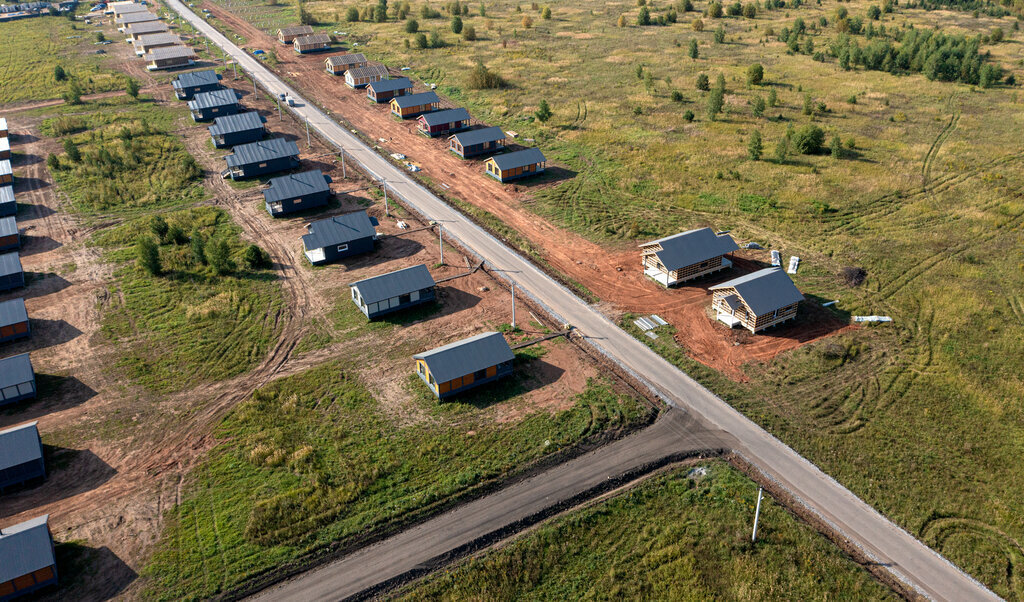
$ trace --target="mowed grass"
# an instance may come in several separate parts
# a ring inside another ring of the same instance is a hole
[[[416,3],[411,14],[425,31],[438,30],[449,46],[433,50],[404,49],[404,23],[333,23],[338,5],[308,1],[305,5],[326,27],[350,32],[360,51],[433,84],[481,121],[520,132],[520,140],[533,139],[555,167],[541,181],[523,182],[524,206],[566,228],[615,247],[707,224],[804,260],[794,280],[812,303],[838,299],[840,314],[889,314],[895,322],[823,341],[746,370],[750,382],[738,384],[689,359],[686,349],[665,337],[651,344],[865,499],[1005,597],[1024,600],[1024,528],[1023,467],[1016,460],[1024,450],[1024,297],[1024,256],[1019,235],[1024,213],[1024,153],[1018,133],[1024,128],[1020,86],[983,89],[861,69],[843,71],[827,49],[836,36],[834,3],[760,12],[755,19],[682,13],[676,26],[636,27],[636,3],[551,2],[552,20],[518,2],[487,2],[485,18],[474,4],[463,21],[477,30],[477,42],[460,41],[447,27],[449,18],[423,19]],[[1001,26],[1008,40],[980,48],[1021,82],[1020,37],[1011,19],[901,7],[872,26],[940,28],[946,33],[980,35]],[[787,127],[814,124],[844,142],[842,157],[791,154],[784,163],[770,160]],[[788,50],[775,36],[803,18],[816,50],[826,54],[824,63]],[[694,88],[699,73],[726,77],[725,111],[713,122],[706,115],[707,94]],[[469,73],[478,59],[510,82],[507,90],[469,90]],[[836,275],[845,266],[863,267],[869,275],[863,287],[848,289]],[[746,143],[755,129],[764,136],[764,160],[751,161]],[[780,102],[754,118],[751,102],[774,91]],[[541,99],[549,101],[555,115],[543,126],[531,118]],[[747,86],[746,69],[755,62],[765,66],[764,83]],[[843,3],[850,16],[865,18],[870,2]],[[699,58],[688,57],[689,40],[698,40]],[[803,114],[804,95],[810,94],[813,115]],[[719,24],[726,30],[724,44],[713,41]],[[696,33],[690,23],[699,16],[705,31]],[[656,2],[655,18],[671,5]],[[615,27],[620,14],[625,14],[628,27]]]
[[[79,22],[74,23],[63,17],[48,16],[15,20],[1,25],[5,40],[4,49],[0,54],[0,104],[59,98],[75,80],[85,94],[123,89],[127,81],[126,75],[102,68],[103,55],[94,55],[95,50],[104,46],[94,46],[96,29]],[[57,81],[54,76],[54,68],[59,64],[69,75],[64,81]]]
[[[136,101],[126,97],[88,103],[77,111],[67,111],[42,121],[41,132],[73,142],[81,156],[77,161],[65,151],[57,155],[58,165],[51,172],[75,211],[86,214],[131,215],[173,205],[193,204],[204,199],[206,195],[202,185],[202,170],[185,148],[179,136],[170,132],[178,119],[184,115],[183,108],[159,106],[149,100]]]
[[[94,243],[106,249],[108,260],[124,264],[115,272],[116,282],[109,287],[109,297],[103,312],[102,333],[120,352],[121,357],[111,369],[126,377],[128,381],[158,392],[170,392],[237,375],[253,368],[263,357],[280,332],[279,315],[283,308],[281,289],[272,271],[246,269],[240,258],[245,245],[239,237],[240,230],[226,213],[216,208],[202,207],[166,213],[165,218],[171,227],[178,226],[187,234],[196,231],[209,241],[225,240],[239,269],[231,274],[218,276],[208,267],[195,262],[188,244],[162,244],[160,250],[164,273],[154,277],[136,265],[135,241],[141,236],[151,236],[146,218],[133,219],[95,236]]]
[[[525,468],[540,458],[614,428],[623,428],[643,418],[647,411],[633,399],[619,395],[601,381],[593,381],[576,398],[572,408],[553,415],[544,411],[528,413],[521,420],[499,424],[492,417],[497,404],[515,403],[514,398],[480,404],[463,398],[441,404],[427,394],[413,394],[414,403],[426,418],[420,422],[399,424],[391,418],[344,361],[334,361],[265,386],[229,415],[215,432],[221,442],[190,476],[181,503],[167,515],[167,529],[148,567],[144,571],[146,597],[158,599],[199,599],[230,590],[250,578],[331,546],[343,546],[441,507]],[[412,375],[408,386],[419,388]]]
[[[654,478],[617,497],[557,519],[499,549],[493,550],[409,587],[397,598],[404,601],[433,600],[751,600],[889,600],[895,597],[853,561],[766,496],[763,501],[756,546],[749,542],[758,486],[723,462],[709,462],[698,469],[680,468]]]

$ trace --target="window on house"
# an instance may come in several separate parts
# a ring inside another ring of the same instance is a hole
[[[265,162],[261,163],[259,163],[258,166],[260,168],[266,168],[268,164]]]
[[[348,250],[349,246],[348,244],[341,244],[343,245],[338,245],[337,250],[339,252],[343,252]]]
[[[486,378],[487,369],[483,369],[479,370],[474,373],[474,378],[477,379],[482,379]]]
[[[399,304],[405,304],[410,302],[411,298],[409,294],[399,295]]]

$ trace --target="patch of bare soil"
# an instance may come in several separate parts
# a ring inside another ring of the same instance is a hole
[[[463,160],[448,151],[446,138],[429,139],[417,133],[415,120],[401,121],[391,115],[389,107],[369,102],[364,91],[347,88],[343,79],[325,72],[322,55],[298,55],[238,16],[218,6],[209,7],[231,29],[245,36],[251,46],[276,49],[279,63],[275,70],[299,89],[306,96],[378,142],[384,153],[401,152],[422,169],[423,174],[446,189],[445,193],[489,211],[544,251],[544,258],[558,271],[581,283],[609,304],[603,308],[613,317],[629,312],[660,315],[677,329],[677,341],[687,349],[691,357],[740,381],[746,380],[742,365],[751,362],[762,362],[807,343],[854,327],[807,303],[796,321],[753,337],[732,331],[707,318],[703,310],[712,300],[706,288],[761,266],[752,261],[765,259],[753,254],[740,253],[734,269],[716,280],[707,279],[669,291],[643,276],[635,246],[604,247],[564,230],[524,208],[522,202],[529,193],[514,185],[504,185],[484,175],[483,160]],[[455,106],[445,99],[444,107]]]

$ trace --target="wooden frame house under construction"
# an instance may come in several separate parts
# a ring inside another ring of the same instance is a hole
[[[640,245],[642,266],[645,274],[664,286],[668,287],[731,267],[732,263],[725,255],[739,249],[729,234],[716,235],[710,228],[700,228],[645,243]]]
[[[739,325],[755,333],[770,327],[795,318],[799,303],[805,299],[792,281],[781,269],[769,267],[709,288],[713,293],[712,307],[718,320],[732,327]]]

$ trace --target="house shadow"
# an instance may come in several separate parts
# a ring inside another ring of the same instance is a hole
[[[26,299],[38,297],[54,293],[71,286],[71,282],[60,276],[51,272],[36,272],[24,271],[25,288],[21,289],[21,296]]]
[[[11,132],[8,137],[12,146],[16,144],[25,144],[35,142],[39,140],[39,137],[29,133],[15,133]]]
[[[41,499],[48,503],[65,499],[98,488],[116,475],[117,471],[89,449],[73,449],[43,444],[43,454],[46,471],[46,479],[37,479],[17,487],[5,489],[3,511],[0,516],[11,516],[26,511],[39,504]]]
[[[417,241],[397,235],[385,236],[381,238],[375,252],[362,257],[365,261],[364,265],[370,265],[384,261],[406,258],[415,255],[424,249],[423,245]],[[350,263],[346,262],[346,265],[351,268],[357,267],[356,262]]]
[[[520,180],[514,180],[510,183],[517,188],[528,189],[554,184],[574,178],[579,172],[558,166],[548,166],[540,176],[524,178]]]
[[[441,403],[467,405],[481,410],[512,399],[543,387],[556,381],[564,374],[565,370],[538,358],[525,359],[521,356],[517,356],[511,376],[494,381],[441,401]]]
[[[96,396],[97,392],[74,376],[65,377],[37,372],[35,376],[37,393],[35,398],[8,405],[0,406],[0,426],[8,426],[36,419],[47,414],[79,405],[86,402]]]
[[[29,221],[46,217],[56,212],[48,206],[21,202],[16,202],[16,214],[19,224]]]
[[[28,153],[23,154],[21,153],[14,153],[11,157],[11,162],[12,166],[22,166],[35,164],[40,162],[44,159],[39,155]]]
[[[441,317],[453,314],[465,310],[470,309],[475,306],[481,301],[481,297],[453,286],[438,285],[436,290],[438,298],[442,306],[439,313],[434,317]]]
[[[16,345],[27,347],[34,351],[63,344],[75,339],[83,333],[64,319],[55,320],[30,318],[31,336]]]
[[[55,543],[55,549],[59,579],[58,585],[41,591],[27,599],[51,602],[71,599],[104,601],[117,598],[139,575],[106,546],[96,548],[88,546],[79,541],[68,541]]]
[[[13,186],[15,195],[30,191],[41,190],[52,186],[49,182],[40,178],[30,177],[15,177]]]
[[[22,257],[50,251],[62,247],[64,244],[46,236],[36,236],[25,234],[21,234],[21,241],[22,245],[19,252]]]

